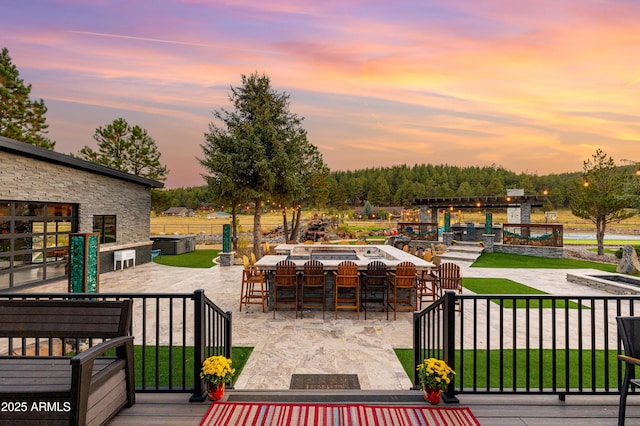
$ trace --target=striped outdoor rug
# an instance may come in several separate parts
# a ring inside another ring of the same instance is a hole
[[[201,426],[233,425],[238,426],[244,425],[321,426],[391,426],[446,425],[479,426],[480,424],[469,408],[463,407],[450,408],[425,406],[384,406],[356,404],[352,405],[304,404],[238,403],[226,402],[214,402],[201,422]]]

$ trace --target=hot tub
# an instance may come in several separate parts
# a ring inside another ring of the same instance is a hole
[[[194,251],[196,248],[196,235],[180,235],[176,236],[153,236],[149,238],[153,241],[152,250],[161,250],[162,255],[173,255],[182,254]]]

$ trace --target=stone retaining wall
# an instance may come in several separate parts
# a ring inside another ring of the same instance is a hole
[[[564,249],[560,247],[536,246],[516,245],[494,244],[493,249],[494,252],[498,252],[532,256],[550,258],[564,258]]]

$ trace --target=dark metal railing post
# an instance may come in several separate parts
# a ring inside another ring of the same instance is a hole
[[[206,340],[204,322],[205,322],[204,315],[204,290],[199,289],[194,292],[193,302],[194,300],[194,387],[194,391],[190,399],[190,402],[200,402],[204,401],[206,394],[206,390],[203,381],[200,377],[200,368],[205,358]]]
[[[423,317],[419,312],[414,312],[413,315],[413,366],[414,364],[413,373],[413,389],[420,389],[420,384],[419,375],[417,370],[417,366],[423,361],[422,356],[422,350],[423,346],[421,341]]]
[[[225,325],[225,357],[232,359],[232,311],[227,311],[228,318]]]
[[[227,310],[226,314],[229,316],[225,322],[225,346],[224,350],[225,354],[225,357],[232,360],[232,312]],[[233,389],[233,380],[228,385],[228,389]]]
[[[453,369],[455,365],[455,316],[456,310],[455,308],[456,296],[455,292],[449,290],[445,292],[444,298],[443,327],[443,357],[445,362]],[[455,395],[455,375],[453,379],[449,384],[443,396],[443,401],[447,403],[459,403],[459,401]]]

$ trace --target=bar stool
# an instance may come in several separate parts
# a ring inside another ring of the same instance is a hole
[[[359,319],[360,301],[360,291],[359,274],[357,264],[352,261],[343,261],[338,266],[337,272],[334,271],[334,297],[335,317],[337,320],[338,314],[338,310],[355,310],[357,314],[357,319]],[[345,291],[349,292],[347,296],[344,295]],[[343,295],[339,295],[342,289]],[[353,296],[351,298],[351,292],[353,292]]]
[[[442,297],[447,290],[452,290],[460,294],[463,292],[460,268],[457,264],[449,262],[440,264],[438,271],[439,271],[439,277],[438,288],[440,297]],[[461,311],[459,298],[456,302],[456,311]]]
[[[422,309],[422,304],[435,302],[438,298],[438,290],[439,276],[438,267],[433,269],[423,270],[418,277],[418,287],[419,309]]]
[[[417,287],[416,266],[411,262],[401,262],[396,268],[396,272],[389,272],[390,278],[387,297],[388,303],[388,308],[393,310],[394,314],[394,321],[396,318],[396,314],[398,310],[405,311],[417,311]],[[402,292],[408,292],[408,296],[404,297],[398,297],[398,290]],[[387,320],[388,318],[388,310],[387,312]]]
[[[290,309],[294,308],[297,320],[298,315],[298,277],[296,273],[296,264],[290,260],[282,260],[277,263],[274,276],[273,285],[273,317],[275,320],[275,313],[280,308]],[[292,295],[278,298],[278,289],[294,293]]]
[[[362,307],[364,311],[366,321],[367,315],[367,311],[372,307],[385,312],[388,310],[385,296],[388,290],[388,277],[386,264],[380,261],[372,261],[367,266],[367,270],[361,274],[362,280],[362,291],[361,296],[362,302]]]
[[[300,312],[301,310],[301,318],[303,318],[303,312],[305,308],[310,309],[322,309],[323,319],[325,318],[326,302],[325,304],[326,282],[326,274],[324,270],[324,266],[320,261],[314,260],[309,260],[304,265],[302,276],[301,299]],[[315,290],[321,294],[309,296],[309,290]]]
[[[242,307],[252,304],[258,304],[262,305],[262,311],[265,312],[265,306],[268,302],[267,296],[266,279],[266,274],[254,267],[250,265],[248,257],[244,254],[243,259],[244,266],[242,278],[240,304],[240,312],[242,311]]]

